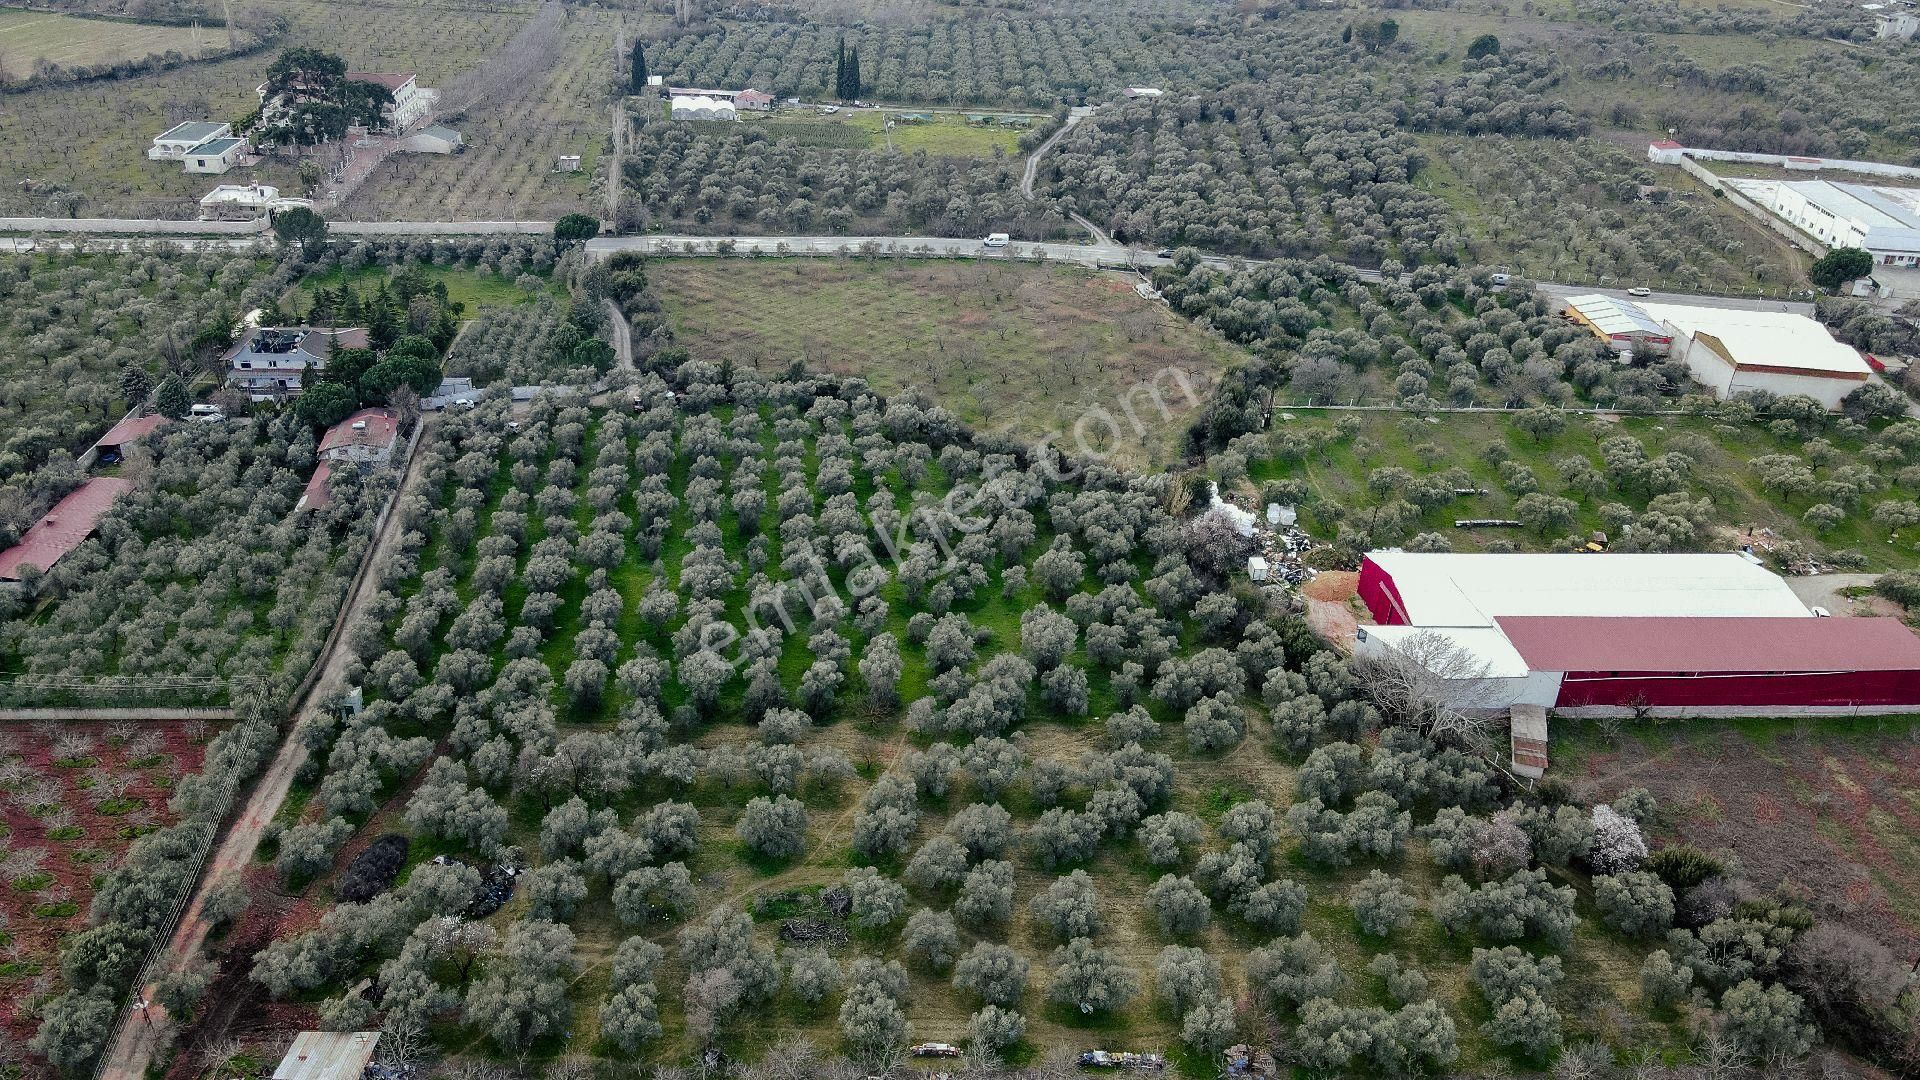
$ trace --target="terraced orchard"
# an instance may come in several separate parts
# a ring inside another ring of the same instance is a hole
[[[1212,1075],[1222,1047],[1250,1037],[1317,1071],[1376,1076],[1463,1067],[1541,1066],[1572,1041],[1664,1052],[1686,1044],[1686,1021],[1716,995],[1768,971],[1801,925],[1796,908],[1719,913],[1669,937],[1675,893],[1699,882],[1642,871],[1641,792],[1598,807],[1521,800],[1483,759],[1360,699],[1361,677],[1245,583],[1239,537],[1217,514],[1188,518],[1186,484],[1101,470],[1080,474],[971,433],[941,409],[876,398],[861,381],[690,362],[640,381],[637,411],[595,411],[542,398],[517,414],[498,402],[444,419],[423,452],[423,487],[402,496],[405,549],[377,570],[385,590],[349,634],[368,704],[352,718],[312,720],[300,733],[326,766],[301,786],[271,852],[288,887],[335,901],[317,924],[243,959],[264,997],[311,1003],[320,1023],[428,1032],[450,1054],[684,1064],[708,1051],[825,1073],[841,1055],[874,1070],[920,1039],[960,1043],[984,1061],[1050,1063],[1078,1048],[1165,1052],[1190,1075]]]

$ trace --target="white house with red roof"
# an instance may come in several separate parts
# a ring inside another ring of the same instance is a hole
[[[320,460],[295,510],[322,509],[329,503],[329,482],[335,468],[353,465],[364,469],[385,465],[392,461],[399,443],[400,418],[393,410],[370,408],[358,411],[327,430],[316,449]]]

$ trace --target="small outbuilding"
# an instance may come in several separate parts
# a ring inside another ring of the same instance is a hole
[[[273,1073],[273,1080],[362,1080],[367,1074],[380,1038],[380,1032],[332,1032],[304,1031],[299,1033]]]
[[[408,138],[402,143],[401,148],[409,152],[441,154],[454,154],[464,149],[464,139],[460,132],[446,126],[435,124]]]
[[[248,184],[244,185],[219,185],[200,200],[200,216],[201,220],[242,221],[254,220],[266,216],[279,199],[279,189],[273,185]]]

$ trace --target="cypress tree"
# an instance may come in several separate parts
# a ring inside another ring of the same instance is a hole
[[[841,99],[845,98],[847,55],[843,36],[837,42],[835,68],[834,97]]]
[[[644,50],[644,41],[636,39],[631,48],[631,61],[630,90],[635,93],[643,93],[647,86],[648,74]]]
[[[845,99],[857,99],[860,95],[862,81],[860,71],[859,56],[857,47],[849,51],[847,66],[848,70],[847,79],[848,85],[841,95]]]

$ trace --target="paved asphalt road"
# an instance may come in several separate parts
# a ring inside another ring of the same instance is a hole
[[[710,256],[719,254],[718,244],[731,240],[733,253],[757,252],[766,254],[831,255],[844,251],[858,255],[867,244],[879,253],[973,258],[1030,259],[1042,256],[1050,260],[1099,267],[1158,266],[1170,261],[1148,252],[1142,252],[1119,245],[1015,242],[1004,248],[987,248],[980,238],[951,238],[915,236],[711,237],[681,236],[599,237],[587,243],[588,255],[601,259],[616,251],[637,251],[649,254]]]
[[[1811,317],[1814,313],[1814,305],[1810,302],[1800,302],[1766,298],[1717,297],[1663,292],[1654,292],[1644,297],[1632,297],[1625,290],[1544,283],[1538,283],[1541,292],[1561,300],[1577,295],[1600,294],[1630,301],[1638,300],[1658,304],[1689,305],[1722,309],[1793,313]]]

